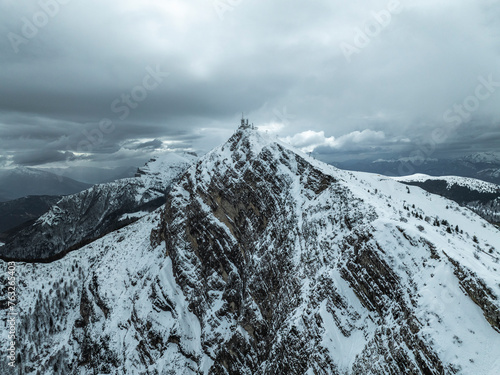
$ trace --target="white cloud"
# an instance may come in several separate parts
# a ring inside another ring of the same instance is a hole
[[[324,131],[315,132],[317,131],[308,130],[288,137],[283,138],[284,141],[300,149],[304,152],[311,152],[320,147],[324,147],[334,149],[351,149],[357,146],[360,147],[368,147],[385,140],[385,134],[381,131],[375,131],[368,129],[361,131],[355,131],[345,135],[335,138],[334,136],[326,137]]]
[[[326,137],[323,131],[315,132],[317,131],[308,130],[297,134],[291,137],[287,137],[283,138],[284,142],[291,144],[291,145],[300,149],[305,152],[309,152],[313,151],[316,147],[323,146],[327,146],[334,147],[335,143],[335,137]]]

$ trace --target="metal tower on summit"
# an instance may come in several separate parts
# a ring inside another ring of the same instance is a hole
[[[244,118],[244,114],[242,113],[241,123],[240,128],[243,129],[255,129],[254,124],[249,124],[249,120]]]

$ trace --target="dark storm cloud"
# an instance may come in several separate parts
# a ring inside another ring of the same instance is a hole
[[[494,84],[488,98],[477,99],[476,89],[482,78],[500,82],[500,62],[499,4],[491,0],[455,2],[450,0],[410,2],[406,1],[319,1],[307,3],[280,0],[269,2],[259,0],[235,2],[194,0],[188,3],[177,0],[117,1],[31,0],[21,2],[3,1],[0,16],[0,143],[4,161],[20,164],[111,162],[146,159],[157,149],[207,151],[225,139],[237,124],[240,111],[245,111],[255,124],[295,141],[299,147],[327,155],[363,153],[367,155],[404,155],[436,128],[449,125],[444,114],[464,106],[471,109],[469,125],[436,146],[436,155],[491,150],[498,138],[500,88]],[[324,137],[303,137],[309,131]],[[99,126],[103,122],[112,124],[103,131]],[[477,129],[490,136],[478,137]]]
[[[32,151],[20,153],[16,154],[13,159],[14,163],[24,166],[29,166],[40,165],[57,162],[64,161],[68,161],[75,160],[75,155],[70,152],[61,152],[53,150],[38,150],[36,151]]]

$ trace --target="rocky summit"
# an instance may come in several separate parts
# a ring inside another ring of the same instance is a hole
[[[339,170],[301,153],[281,141],[243,124],[226,143],[210,152],[180,173],[168,190],[165,206],[50,263],[17,263],[18,317],[17,335],[18,367],[14,370],[0,360],[0,374],[250,374],[472,374],[499,375],[500,371],[500,231],[465,207],[441,197],[379,175]],[[7,325],[7,295],[0,298],[0,316]],[[66,220],[72,220],[82,212],[68,212]],[[7,329],[2,329],[2,340],[7,343]]]

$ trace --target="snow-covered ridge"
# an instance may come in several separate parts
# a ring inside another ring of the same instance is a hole
[[[441,180],[446,181],[448,190],[454,185],[462,186],[479,192],[486,193],[496,193],[500,192],[500,186],[496,184],[472,178],[463,177],[457,176],[431,176],[424,174],[416,174],[412,175],[399,177],[391,177],[395,180],[401,182],[423,182],[431,180]]]
[[[146,185],[152,187],[159,186],[163,188],[179,175],[178,171],[180,170],[184,171],[186,167],[194,163],[198,158],[196,154],[190,153],[184,153],[180,154],[174,153],[167,153],[155,157],[145,164],[145,166],[138,169],[137,176],[146,181]]]
[[[419,156],[415,156],[413,157],[404,157],[396,159],[377,159],[372,162],[373,163],[401,163],[406,162],[404,163],[411,162],[420,162],[421,158]],[[438,161],[438,159],[432,158],[428,158],[427,157],[426,162],[434,162]]]
[[[64,210],[58,205],[59,203],[72,204],[72,203],[86,200],[88,196],[94,196],[98,194],[105,194],[116,196],[128,190],[134,198],[136,204],[141,205],[163,196],[168,186],[198,158],[191,154],[183,154],[167,153],[152,159],[139,169],[136,177],[121,179],[113,182],[95,185],[88,189],[80,193],[64,197],[45,214],[38,219],[36,223],[51,226],[64,214]],[[120,201],[115,203],[119,205]],[[132,210],[130,214],[135,213]]]
[[[140,211],[151,211],[164,203],[165,195],[168,188],[198,157],[190,154],[177,155],[172,153],[167,153],[151,160],[142,168],[138,170],[137,177],[123,179],[108,183],[95,185],[88,189],[76,194],[65,196],[53,206],[32,225],[18,233],[2,248],[0,255],[7,259],[30,260],[50,259],[67,250],[99,237],[141,216],[133,214]]]
[[[469,162],[478,163],[487,163],[500,164],[500,152],[480,152],[482,153],[477,153],[468,155],[462,158],[462,160]]]

